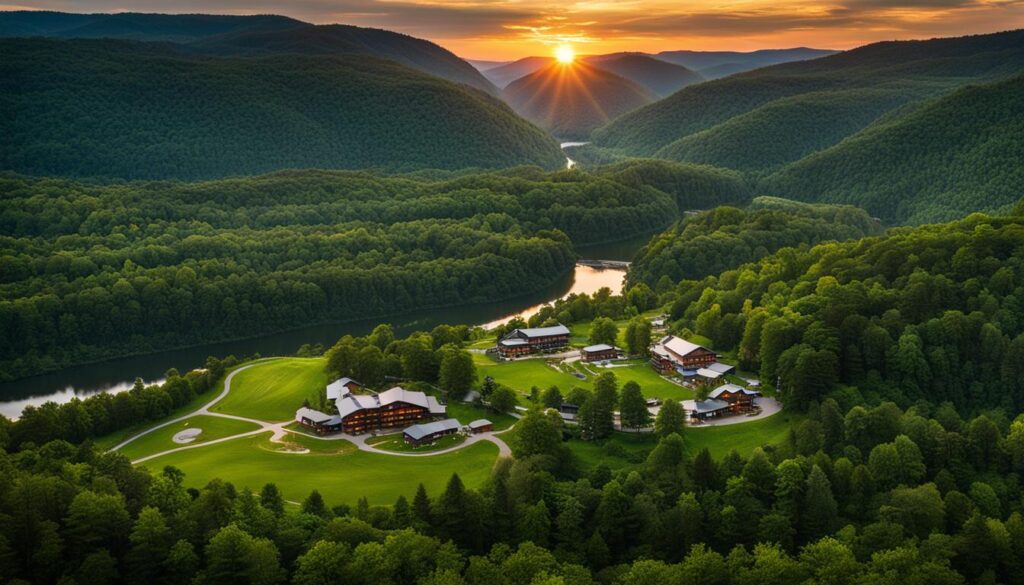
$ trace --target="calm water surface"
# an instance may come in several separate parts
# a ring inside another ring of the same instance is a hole
[[[82,398],[101,392],[120,392],[131,388],[137,376],[149,384],[162,381],[167,370],[173,367],[183,372],[202,366],[208,356],[284,355],[293,353],[304,343],[331,345],[344,334],[365,335],[381,322],[391,322],[399,336],[418,330],[429,330],[439,324],[497,325],[517,315],[529,316],[535,313],[545,304],[573,293],[592,293],[605,286],[620,292],[625,270],[597,269],[577,265],[574,271],[546,290],[520,298],[492,303],[424,311],[398,316],[342,323],[313,325],[293,330],[250,339],[212,344],[113,360],[69,368],[56,372],[7,383],[0,384],[0,414],[16,419],[25,407],[51,401],[66,403],[76,396]],[[630,260],[651,236],[645,236],[625,241],[578,249],[580,256],[589,259]]]

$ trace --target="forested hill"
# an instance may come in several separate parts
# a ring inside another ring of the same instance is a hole
[[[727,206],[685,217],[668,230],[652,239],[638,254],[630,268],[628,279],[630,285],[643,282],[662,291],[670,283],[686,279],[697,279],[755,261],[781,248],[815,244],[831,240],[842,241],[880,234],[882,225],[856,206],[807,204],[768,197],[757,197],[746,210]]]
[[[851,203],[887,220],[917,223],[951,220],[978,210],[997,210],[1018,200],[1024,193],[1024,75],[1000,82],[968,87],[929,103],[911,113],[874,126],[833,147],[785,167],[761,183],[761,191],[806,200]]]
[[[647,55],[635,54],[623,54],[607,58],[587,59],[588,63],[617,75],[645,87],[660,97],[667,96],[686,86],[701,82],[705,79],[699,74],[685,67],[656,59]]]
[[[513,82],[504,89],[503,94],[506,100],[515,110],[528,119],[547,129],[558,138],[583,139],[589,136],[591,130],[626,112],[633,110],[657,99],[655,95],[643,86],[593,65],[578,60],[569,66],[554,62],[535,72]]]
[[[318,322],[387,316],[407,311],[506,299],[542,290],[566,275],[575,262],[574,246],[634,237],[661,229],[683,209],[741,202],[747,197],[741,183],[727,173],[669,164],[639,162],[601,170],[545,173],[535,167],[437,178],[421,172],[410,176],[381,176],[364,172],[290,171],[259,177],[188,183],[169,181],[99,184],[49,178],[0,177],[0,273],[0,377],[13,378],[91,360],[266,333]]]
[[[1003,33],[948,39],[879,43],[814,60],[777,65],[685,88],[665,99],[625,115],[593,134],[596,145],[633,155],[654,155],[674,160],[699,162],[753,171],[777,167],[837,143],[881,117],[910,102],[921,101],[941,95],[969,82],[988,82],[1010,77],[1024,70],[1024,30]],[[734,148],[722,148],[724,144],[744,144],[741,154]]]
[[[1024,400],[1024,219],[1019,212],[1010,218],[976,214],[957,222],[891,230],[887,235],[842,243],[826,243],[807,250],[784,249],[757,262],[699,281],[683,281],[675,291],[672,316],[679,326],[710,338],[716,351],[736,350],[744,368],[759,369],[761,380],[779,381],[787,407],[803,408],[830,396],[846,407],[889,400],[905,407],[920,401],[937,404],[950,400],[962,413],[1000,406],[1011,412],[1021,412]]]
[[[173,45],[105,40],[0,39],[0,100],[7,115],[0,120],[0,168],[38,175],[189,179],[260,173],[287,168],[429,168],[502,167],[527,163],[554,169],[565,162],[557,144],[544,132],[517,116],[507,105],[481,91],[433,77],[393,62],[362,56],[321,56],[213,57],[185,54]]]
[[[464,83],[493,94],[497,89],[469,64],[445,49],[429,41],[385,30],[341,25],[315,25],[276,15],[235,16],[196,14],[177,15],[130,13],[106,14],[78,14],[22,11],[18,12],[0,12],[0,37],[103,38],[177,42],[197,51],[217,54],[292,53],[324,55],[349,54],[367,55],[393,60],[429,74],[460,83]]]

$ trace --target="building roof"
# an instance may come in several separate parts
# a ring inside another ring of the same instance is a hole
[[[336,401],[335,404],[339,415],[344,418],[360,410],[367,409],[377,408],[381,405],[377,396],[361,395],[349,394]]]
[[[434,434],[446,431],[457,430],[462,426],[457,419],[446,419],[444,420],[410,426],[404,430],[404,434],[415,440],[419,440]]]
[[[706,399],[708,400],[695,401],[694,406],[694,411],[700,414],[712,412],[729,408],[730,405],[725,401],[713,399]]]
[[[429,408],[426,394],[422,392],[406,390],[398,385],[387,390],[379,395],[380,405],[384,406],[396,402],[403,402],[425,408]]]
[[[336,400],[351,393],[350,389],[348,387],[351,383],[357,386],[361,386],[359,383],[347,377],[343,377],[331,383],[326,386],[326,397],[330,400]]]
[[[735,366],[719,362],[715,362],[705,367],[708,369],[717,372],[721,374],[725,374],[729,373],[735,369]]]
[[[617,348],[613,346],[606,344],[598,344],[584,347],[582,351],[587,352],[595,352],[606,351],[617,350]]]
[[[704,350],[710,352],[707,348],[680,338],[673,336],[665,336],[660,342],[667,350],[681,357],[684,357],[698,350]]]
[[[556,326],[530,328],[516,329],[510,334],[519,333],[527,337],[539,337],[563,335],[569,335],[570,331],[567,327],[561,324],[554,325]]]
[[[431,396],[427,396],[428,409],[431,415],[441,415],[445,414],[447,410],[445,405],[439,403],[435,397]]]
[[[493,425],[493,423],[486,419],[480,419],[472,421],[468,424],[469,428],[474,430],[483,427]]]
[[[709,398],[715,399],[725,393],[741,393],[750,396],[757,396],[761,394],[756,391],[746,389],[735,384],[725,384],[718,387],[709,393]]]
[[[518,346],[527,345],[528,341],[524,339],[518,338],[512,338],[510,339],[502,339],[499,343],[505,346]]]
[[[705,378],[712,379],[716,379],[723,375],[719,372],[712,370],[708,368],[699,368],[696,372],[697,375]]]
[[[295,420],[301,423],[302,419],[306,419],[316,424],[339,424],[341,420],[341,417],[337,415],[330,415],[310,408],[302,407],[296,411]]]

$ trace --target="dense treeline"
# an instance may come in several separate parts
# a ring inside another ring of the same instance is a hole
[[[600,146],[618,149],[633,155],[651,155],[681,139],[718,126],[776,101],[803,95],[813,98],[802,103],[802,118],[818,120],[818,125],[804,127],[806,131],[797,138],[814,141],[817,133],[834,134],[822,128],[832,125],[849,126],[855,118],[848,116],[829,117],[835,110],[824,94],[831,93],[852,108],[857,97],[866,100],[864,108],[877,109],[883,102],[897,108],[899,101],[878,102],[887,89],[914,93],[917,100],[943,93],[973,80],[980,81],[1011,77],[1024,69],[1024,31],[1019,30],[994,34],[932,40],[876,43],[822,58],[772,66],[685,88],[670,97],[620,117],[594,134],[595,142]],[[780,112],[768,107],[761,111],[776,118]],[[745,124],[752,132],[764,132],[764,127]],[[786,128],[772,128],[782,136],[791,135]],[[781,116],[779,121],[792,121],[792,116]],[[760,139],[752,135],[748,138],[756,145]],[[735,156],[723,151],[722,156]],[[872,89],[877,91],[850,91]]]
[[[254,335],[316,322],[380,316],[416,309],[508,298],[542,289],[573,267],[573,244],[613,241],[660,229],[677,216],[679,204],[707,206],[743,198],[742,186],[728,175],[660,163],[636,163],[592,172],[545,173],[530,168],[438,178],[426,175],[391,177],[352,172],[284,172],[263,177],[198,183],[159,182],[98,184],[11,176],[1,177],[0,246],[0,370],[7,378],[116,355]]]
[[[830,240],[844,241],[881,233],[881,226],[863,211],[852,206],[810,205],[767,197],[758,197],[746,209],[724,206],[684,218],[667,231],[654,238],[637,254],[628,274],[628,281],[633,284],[643,282],[654,288],[660,283],[659,292],[663,292],[680,280],[701,278],[706,275],[719,273],[746,263],[755,261],[779,249],[807,244],[813,245]]]
[[[784,249],[755,263],[698,281],[682,281],[673,293],[672,317],[681,325],[711,339],[718,350],[737,349],[742,366],[759,369],[762,380],[777,383],[788,407],[803,408],[829,394],[848,406],[882,398],[905,406],[919,400],[948,401],[967,411],[1000,405],[1015,413],[1024,408],[1024,359],[1024,223],[1019,217],[992,217],[976,214],[958,222],[892,230],[885,236],[844,243],[825,243],[810,249]]]
[[[1002,583],[1024,583],[1024,532],[1019,474],[1024,471],[1024,417],[1011,423],[996,413],[964,422],[952,407],[919,405],[903,411],[891,403],[843,412],[828,399],[793,429],[787,441],[743,456],[734,451],[717,462],[706,450],[690,452],[684,434],[669,433],[648,451],[640,464],[613,473],[604,466],[581,472],[562,443],[561,419],[534,408],[520,423],[513,441],[514,458],[499,460],[485,484],[472,490],[454,474],[441,494],[411,489],[392,505],[329,505],[314,489],[296,509],[274,485],[237,486],[215,479],[200,489],[186,488],[187,477],[172,466],[155,473],[131,466],[125,457],[59,441],[11,454],[0,450],[0,578],[13,583],[196,583],[307,584],[338,583],[450,585],[556,584],[663,585],[832,584],[836,585]]]
[[[100,40],[0,39],[0,102],[7,113],[0,123],[5,140],[0,145],[0,168],[35,175],[197,179],[256,174],[291,168],[496,168],[528,163],[554,169],[565,163],[557,144],[546,133],[518,117],[508,106],[484,92],[422,73],[400,64],[368,56],[283,54],[251,57],[209,57],[169,44]]]
[[[1005,81],[966,88],[927,104],[910,113],[873,126],[840,144],[785,167],[761,183],[760,191],[804,200],[848,203],[860,206],[885,219],[913,224],[957,219],[973,211],[993,211],[1018,201],[1024,190],[1024,75]]]

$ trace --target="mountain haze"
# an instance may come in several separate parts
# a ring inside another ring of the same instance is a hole
[[[608,58],[596,59],[585,58],[588,63],[641,85],[660,97],[669,95],[686,86],[701,82],[705,79],[699,74],[683,66],[672,64],[643,54],[623,54]]]
[[[503,94],[507,102],[520,114],[549,131],[559,138],[581,139],[588,137],[591,130],[624,113],[654,101],[657,96],[640,85],[590,64],[578,60],[570,65],[554,63],[514,82],[504,89]]]

